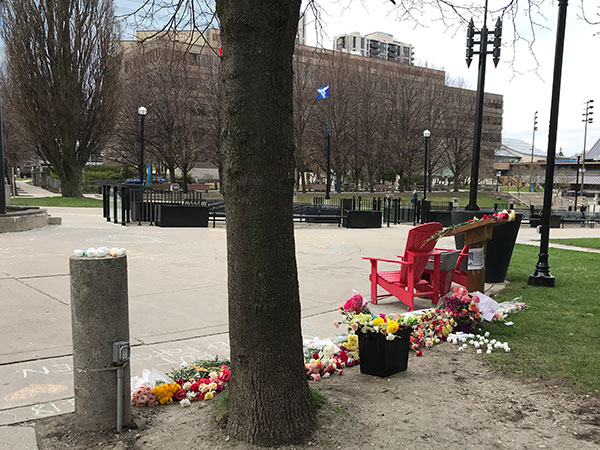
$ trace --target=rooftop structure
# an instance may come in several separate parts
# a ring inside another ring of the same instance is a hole
[[[410,44],[395,41],[391,34],[380,32],[371,33],[364,36],[357,32],[340,35],[334,37],[334,50],[346,52],[356,55],[396,62],[408,65],[414,65],[414,47]]]

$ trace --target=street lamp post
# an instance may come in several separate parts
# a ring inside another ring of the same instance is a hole
[[[534,186],[533,179],[534,171],[533,167],[534,161],[535,137],[535,134],[537,130],[537,125],[538,111],[535,111],[534,117],[533,132],[532,140],[531,157],[531,162],[530,187],[530,191],[534,193]]]
[[[582,159],[581,182],[581,190],[580,190],[582,198],[582,205],[584,204],[583,199],[585,168],[586,149],[587,133],[588,123],[593,123],[593,111],[590,110],[593,109],[593,105],[590,104],[594,102],[593,99],[586,102],[585,112],[583,114],[584,118],[581,122],[585,122],[584,135],[584,139]]]
[[[579,182],[580,162],[580,156],[577,156],[576,176],[575,193],[575,199],[574,208],[576,212],[577,206],[578,192],[579,186]]]
[[[529,277],[528,284],[535,286],[555,287],[555,278],[550,272],[548,256],[550,219],[551,215],[553,182],[556,147],[562,69],[568,0],[559,0],[558,6],[559,10],[558,15],[557,36],[556,40],[550,115],[548,147],[547,154],[544,190],[544,198],[542,211],[541,230],[540,249],[534,273]]]
[[[495,27],[493,41],[488,41],[487,16],[488,1],[486,0],[484,11],[484,20],[481,31],[475,31],[473,20],[470,21],[467,32],[467,42],[466,57],[467,65],[469,68],[474,54],[479,54],[479,61],[478,80],[476,96],[476,113],[474,126],[473,149],[470,186],[469,203],[464,210],[473,211],[478,211],[477,200],[480,152],[481,147],[484,97],[485,76],[487,55],[492,53],[494,65],[497,67],[500,57],[502,26],[502,20],[498,17]],[[494,44],[493,52],[488,51],[488,44]],[[476,43],[474,38],[476,34],[480,34],[480,40]],[[477,43],[479,44],[479,51],[474,51],[473,46]]]
[[[144,167],[144,120],[147,113],[147,109],[142,106],[138,108],[138,114],[140,117],[140,140],[141,140],[139,174],[140,184],[145,186]]]
[[[5,171],[4,158],[3,141],[3,137],[2,126],[3,128],[2,119],[2,105],[0,100],[0,214],[6,213],[6,204],[5,181]]]
[[[431,135],[431,132],[427,129],[423,131],[423,132],[425,152],[424,155],[424,184],[423,203],[426,199],[427,188],[428,168],[428,153],[429,139]]]

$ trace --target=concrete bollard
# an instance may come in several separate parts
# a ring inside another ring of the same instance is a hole
[[[73,256],[70,259],[70,280],[74,378],[75,424],[78,429],[84,431],[106,430],[117,426],[117,404],[121,402],[122,410],[122,425],[127,426],[131,421],[130,384],[130,369],[128,364],[119,372],[113,362],[113,343],[121,341],[129,341],[127,262],[127,256],[94,258]],[[117,372],[123,377],[119,382],[123,394],[117,398]]]

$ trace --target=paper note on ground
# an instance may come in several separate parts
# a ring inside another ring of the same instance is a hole
[[[484,320],[488,321],[492,320],[496,312],[499,308],[499,304],[491,298],[482,293],[478,291],[473,294],[479,297],[480,301],[478,305],[479,309],[483,316]]]

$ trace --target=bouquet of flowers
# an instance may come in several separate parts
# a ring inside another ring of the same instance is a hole
[[[401,336],[401,332],[411,327],[404,323],[400,315],[388,316],[381,314],[377,316],[371,314],[366,302],[360,294],[356,294],[346,302],[344,306],[338,305],[338,312],[344,317],[343,322],[345,322],[349,330],[353,333],[359,332],[366,333],[374,332],[384,334],[389,341]],[[335,321],[334,326],[339,327],[339,322]]]
[[[480,322],[482,318],[478,307],[479,297],[476,295],[469,294],[466,289],[457,286],[444,297],[439,308],[447,311],[456,324],[463,325],[471,324]]]

